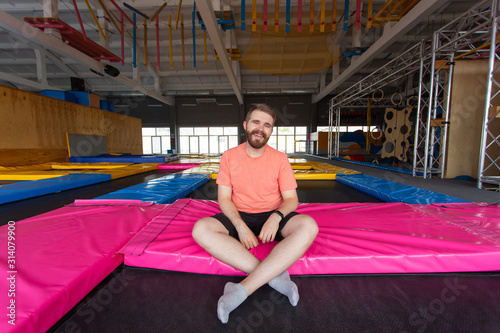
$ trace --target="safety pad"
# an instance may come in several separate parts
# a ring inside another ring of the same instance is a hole
[[[297,212],[309,215],[315,219],[319,227],[319,234],[309,249],[288,271],[293,275],[336,274],[403,273],[461,272],[470,271],[496,271],[500,269],[500,207],[496,205],[477,204],[417,205],[401,203],[358,203],[336,204],[317,203],[299,205]],[[141,241],[143,251],[134,251],[127,245],[121,250],[125,255],[125,264],[131,266],[196,273],[226,275],[244,275],[244,273],[214,258],[194,242],[191,234],[194,223],[202,217],[211,216],[220,212],[218,202],[187,199],[181,199],[161,213],[172,217],[161,221],[162,232],[150,234]],[[254,247],[251,252],[262,261],[277,243],[271,242]]]
[[[70,172],[64,171],[40,170],[4,170],[6,171],[0,169],[0,180],[11,181],[27,181],[47,179],[64,176],[70,174]]]
[[[217,162],[212,161],[212,162],[203,163],[200,165],[189,169],[183,170],[180,172],[183,174],[205,174],[209,175],[211,179],[216,179],[219,169],[220,164]]]
[[[332,159],[340,161],[360,165],[367,166],[380,169],[397,172],[413,175],[413,170],[406,169],[389,166],[376,163],[363,162],[361,161],[350,160],[343,158],[339,158],[335,157]],[[417,176],[421,176],[424,174],[420,172],[415,172]]]
[[[426,205],[436,203],[465,203],[470,201],[439,193],[406,185],[391,181],[362,174],[360,175],[337,175],[336,180],[347,185],[387,202],[402,202],[412,204],[421,204]]]
[[[105,154],[107,155],[92,156],[72,157],[68,158],[70,163],[120,163],[164,163],[179,159],[178,155],[171,154],[161,155],[109,155]]]
[[[304,163],[298,164],[303,168],[301,169],[297,168],[296,170],[294,167],[295,163],[291,165],[294,170],[294,175],[297,180],[335,180],[338,174],[361,174],[361,172],[356,171],[332,165],[327,163],[321,162],[311,162],[313,161],[305,163],[311,166],[311,170],[304,170]]]
[[[77,173],[67,175],[54,178],[8,184],[0,186],[0,204],[11,202],[58,192],[71,189],[99,183],[111,180],[111,176],[107,174],[103,174],[87,173],[83,174]]]
[[[347,174],[360,174],[360,172],[336,166],[321,162],[305,162],[301,161],[291,163],[295,178],[298,180],[335,180],[338,173]],[[182,171],[182,173],[187,173],[210,174],[211,179],[217,179],[220,164],[216,162],[210,162],[208,163],[204,163],[196,167]]]
[[[172,203],[178,199],[183,197],[192,192],[205,183],[209,181],[210,176],[203,174],[169,174],[169,175],[151,180],[146,182],[123,189],[95,198],[96,199],[107,199],[142,200],[140,201],[159,203]]]
[[[109,174],[114,179],[124,177],[157,169],[158,163],[144,163],[140,164],[128,163],[46,163],[37,165],[13,167],[0,167],[0,180],[36,180],[52,178],[75,173],[96,173]]]
[[[122,200],[120,205],[110,205],[104,202],[82,205],[75,204],[24,220],[0,227],[0,244],[4,249],[0,263],[3,274],[0,283],[1,290],[0,301],[4,306],[4,316],[0,323],[0,332],[46,332],[115,269],[123,262],[123,256],[116,253],[133,235],[165,209],[166,205],[153,205],[149,203]],[[7,244],[12,248],[13,261],[7,262]],[[116,276],[116,284],[122,286],[121,276]],[[13,300],[15,300],[14,311],[7,308]],[[15,288],[15,296],[8,293],[9,288]],[[15,239],[8,240],[8,235],[15,235]],[[14,325],[7,323],[15,317]]]
[[[115,169],[129,167],[135,165],[130,163],[51,163],[50,167],[55,170],[88,170]]]
[[[193,168],[201,165],[203,163],[164,163],[166,164],[162,164],[158,165],[158,169],[177,170],[183,170]]]
[[[105,174],[109,174],[113,180],[115,179],[124,177],[137,174],[146,172],[156,170],[158,165],[157,163],[146,163],[142,164],[131,164],[118,168],[111,168],[99,169],[99,173]],[[97,172],[96,170],[91,172]]]

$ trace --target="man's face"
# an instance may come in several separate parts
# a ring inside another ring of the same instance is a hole
[[[268,141],[272,133],[273,127],[273,120],[272,116],[264,112],[256,110],[251,113],[249,120],[243,123],[246,133],[247,141],[253,148],[258,149],[264,147]]]

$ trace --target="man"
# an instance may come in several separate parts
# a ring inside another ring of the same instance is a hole
[[[266,283],[288,297],[291,304],[295,306],[299,299],[297,286],[290,279],[287,269],[301,257],[313,242],[318,232],[317,224],[311,217],[294,212],[298,205],[297,186],[291,166],[286,155],[267,145],[276,117],[274,110],[269,105],[259,104],[250,109],[243,124],[246,134],[247,142],[225,152],[221,159],[217,182],[218,186],[218,200],[222,213],[214,216],[200,219],[193,228],[193,236],[196,242],[216,258],[250,275],[239,283],[226,283],[223,296],[219,299],[217,311],[219,319],[226,324],[230,313],[250,295]],[[280,241],[262,262],[247,250],[259,245],[258,238],[263,244],[276,240]]]

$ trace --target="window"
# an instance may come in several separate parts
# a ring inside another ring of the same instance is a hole
[[[238,145],[238,127],[185,127],[179,129],[180,136],[179,141],[181,154],[221,154],[225,151]],[[291,126],[285,127],[279,127],[273,128],[273,132],[267,143],[272,147],[280,151],[290,154],[298,152],[306,152],[307,130],[307,126],[299,126],[295,127]]]
[[[306,152],[307,130],[307,126],[298,126],[296,127],[291,126],[287,127],[278,127],[273,129],[273,133],[269,139],[268,144],[272,147],[278,150],[286,153],[291,154],[299,152]]]
[[[155,128],[151,127],[146,127],[142,129],[143,154],[168,154],[171,147],[170,128],[168,127]]]
[[[225,151],[238,145],[238,127],[181,127],[179,130],[180,137],[179,138],[179,146],[181,154],[210,154],[217,155],[221,154]]]

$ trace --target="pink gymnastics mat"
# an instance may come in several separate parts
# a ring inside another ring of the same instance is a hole
[[[297,211],[312,216],[319,224],[319,234],[312,246],[288,271],[293,275],[330,274],[462,272],[467,271],[500,271],[500,207],[495,205],[477,204],[417,205],[398,203],[362,203],[326,204],[300,204]],[[138,233],[119,251],[125,255],[125,265],[197,273],[228,275],[243,275],[244,273],[221,262],[211,256],[194,242],[191,233],[194,223],[202,217],[209,216],[220,212],[217,202],[200,200],[180,199],[170,206],[162,213],[161,226],[150,224]],[[261,245],[251,250],[258,259],[265,258],[276,242]]]
[[[163,163],[165,164],[160,164],[158,165],[158,169],[179,169],[181,170],[193,168],[198,166],[202,164],[203,163]]]
[[[0,332],[44,332],[48,330],[118,266],[123,262],[123,256],[116,253],[127,241],[147,223],[154,219],[167,206],[163,205],[154,205],[133,200],[85,200],[57,210],[0,227],[0,260],[2,272],[0,281],[2,317],[0,324]]]

